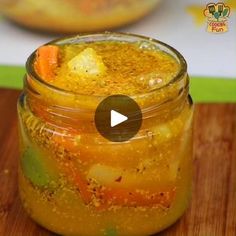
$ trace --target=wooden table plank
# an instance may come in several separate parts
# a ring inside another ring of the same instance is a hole
[[[184,235],[199,236],[232,236],[236,235],[236,104],[206,104],[196,106],[194,133],[194,180],[193,195],[191,204],[185,215],[174,225],[159,235],[168,236],[180,236]],[[43,229],[33,222],[25,213],[20,202],[17,190],[17,163],[18,155],[17,132],[16,103],[19,92],[10,90],[0,90],[0,194],[0,236],[52,236],[53,234]]]

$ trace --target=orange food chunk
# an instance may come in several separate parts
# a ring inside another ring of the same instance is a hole
[[[109,205],[113,205],[124,206],[133,207],[137,206],[144,207],[151,207],[157,205],[161,205],[161,206],[169,208],[175,197],[176,193],[176,188],[173,188],[168,190],[156,192],[153,192],[133,190],[130,191],[126,189],[116,189],[109,188],[102,190],[102,191],[101,195],[104,202],[103,204],[108,206]]]
[[[64,165],[62,169],[64,175],[68,176],[74,186],[79,189],[80,195],[82,199],[85,204],[89,204],[91,202],[92,198],[92,193],[89,191],[88,184],[87,180],[84,178],[83,177],[80,173],[71,163],[67,163],[67,165]]]
[[[53,45],[48,45],[40,47],[37,51],[37,56],[35,64],[35,68],[37,72],[44,80],[49,82],[53,80],[55,76],[55,69],[57,68],[59,60],[59,49],[57,46]]]

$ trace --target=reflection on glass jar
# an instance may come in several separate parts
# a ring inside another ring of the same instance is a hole
[[[38,1],[28,0],[11,0],[9,1],[0,1],[0,8],[2,13],[15,22],[27,27],[34,29],[52,32],[68,33],[79,32],[88,32],[101,30],[105,30],[124,25],[137,20],[150,12],[161,0],[65,0],[57,1],[59,0],[42,0]]]
[[[88,35],[51,42],[62,50],[66,46],[100,42],[107,44],[112,40],[114,46],[117,42],[121,48],[124,44],[136,45],[147,53],[164,53],[179,66],[178,73],[166,84],[144,93],[136,93],[131,96],[139,105],[142,110],[143,118],[142,126],[137,135],[126,142],[114,143],[105,139],[97,132],[94,122],[94,111],[105,96],[89,95],[64,90],[42,80],[34,69],[36,54],[32,54],[28,61],[24,92],[19,99],[18,106],[20,137],[20,149],[19,186],[21,198],[26,210],[33,219],[41,225],[54,232],[64,235],[151,235],[160,231],[174,223],[184,212],[188,204],[191,193],[192,169],[192,124],[193,106],[189,93],[189,81],[186,64],[182,56],[174,49],[158,41],[135,35],[107,33],[103,34]],[[154,86],[154,73],[147,84]],[[140,56],[140,63],[145,67],[145,63]],[[164,68],[168,74],[169,68],[165,64]]]

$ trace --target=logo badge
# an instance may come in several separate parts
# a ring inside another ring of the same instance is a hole
[[[224,33],[228,31],[228,19],[230,15],[230,7],[221,2],[219,3],[209,3],[204,11],[204,14],[207,19],[207,31],[213,33]]]

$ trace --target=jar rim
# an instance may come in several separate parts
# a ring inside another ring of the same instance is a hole
[[[68,43],[75,43],[81,40],[89,40],[86,42],[93,42],[93,38],[100,37],[107,37],[102,41],[111,41],[120,37],[122,42],[126,39],[137,39],[136,41],[129,41],[131,42],[137,42],[140,40],[155,44],[163,47],[173,54],[178,61],[180,68],[179,72],[167,83],[160,87],[151,90],[147,92],[130,95],[128,96],[134,99],[138,97],[146,96],[156,92],[180,81],[184,78],[187,73],[187,65],[186,61],[182,55],[176,49],[169,45],[163,42],[153,38],[141,35],[131,33],[109,32],[104,32],[100,33],[93,33],[89,34],[87,33],[83,33],[76,35],[72,36],[68,36],[53,40],[44,45],[49,45],[53,44],[62,45]],[[36,55],[37,49],[28,57],[26,64],[26,70],[28,75],[34,80],[41,85],[46,87],[50,90],[57,93],[63,94],[66,96],[92,97],[99,99],[104,99],[108,95],[93,95],[77,93],[72,92],[62,88],[57,87],[47,82],[41,78],[35,70],[33,65]],[[83,42],[85,41],[80,41]]]

